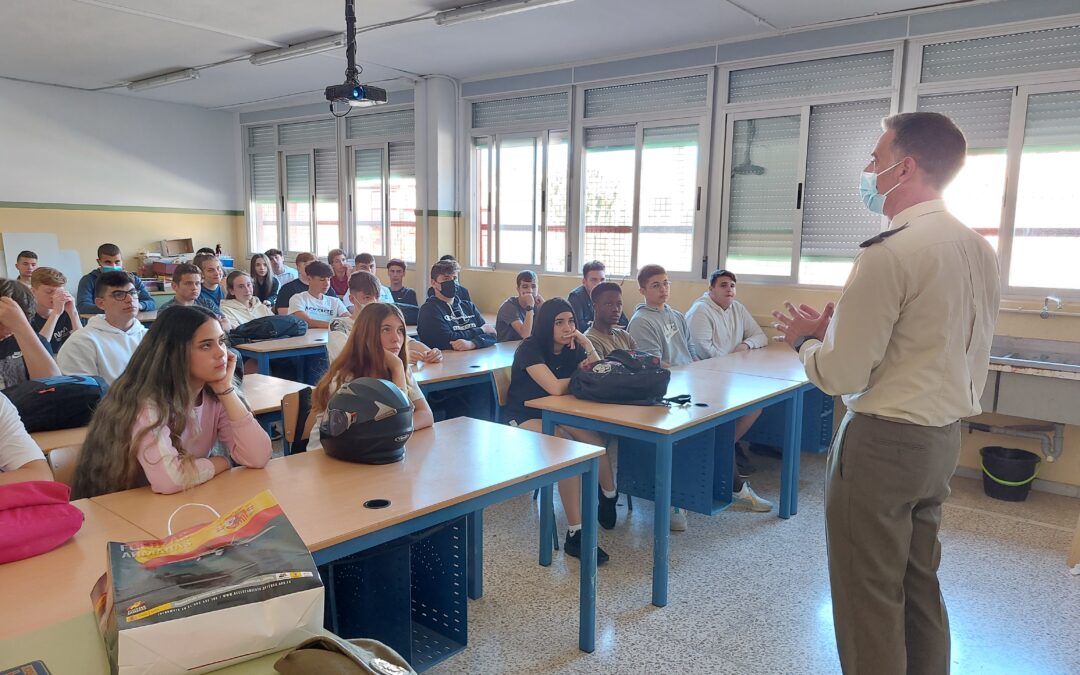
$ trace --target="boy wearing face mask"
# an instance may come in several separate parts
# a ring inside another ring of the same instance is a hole
[[[100,245],[97,251],[97,259],[98,267],[82,277],[78,285],[76,297],[76,304],[79,314],[102,314],[103,310],[99,308],[95,302],[95,290],[98,279],[102,273],[112,271],[123,272],[123,259],[119,246],[109,243]],[[139,278],[135,275],[128,273],[134,288],[138,293],[139,311],[153,311],[156,307],[154,301]]]
[[[464,351],[492,346],[496,340],[494,327],[487,324],[472,302],[459,298],[456,277],[458,270],[457,262],[450,260],[441,260],[432,266],[430,274],[430,285],[433,294],[419,310],[417,329],[420,340],[431,347]]]

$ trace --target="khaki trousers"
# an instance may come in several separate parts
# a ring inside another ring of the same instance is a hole
[[[906,424],[848,412],[841,424],[828,454],[825,498],[828,556],[836,640],[843,672],[848,675],[946,674],[950,664],[950,637],[948,617],[937,576],[941,547],[938,537],[942,504],[950,493],[949,480],[956,468],[960,446],[960,422],[938,428]]]

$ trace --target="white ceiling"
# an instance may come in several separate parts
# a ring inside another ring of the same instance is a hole
[[[576,62],[604,59],[695,44],[762,36],[809,25],[951,3],[946,0],[822,0],[795,2],[784,0],[696,0],[576,0],[571,3],[444,28],[428,20],[378,29],[358,36],[358,61],[365,67],[362,79],[394,90],[413,86],[407,76],[438,73],[458,78],[470,78]],[[7,0],[0,4],[0,76],[95,90],[172,71],[227,60],[344,30],[343,0]],[[244,60],[200,71],[200,79],[134,94],[122,87],[110,92],[212,108],[252,109],[320,100],[323,87],[343,81],[345,62],[343,49],[257,68]],[[356,0],[359,27],[468,4],[475,0]],[[765,20],[761,24],[739,6]]]

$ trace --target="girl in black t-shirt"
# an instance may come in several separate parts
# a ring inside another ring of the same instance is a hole
[[[572,307],[563,298],[553,298],[541,304],[535,318],[531,336],[521,343],[515,353],[506,403],[503,409],[504,420],[511,425],[542,433],[541,412],[525,406],[526,401],[547,396],[569,395],[570,376],[576,368],[599,360],[593,345],[577,328]],[[581,492],[580,477],[559,481],[559,492],[569,524],[564,550],[569,555],[580,558],[581,538]],[[607,529],[614,528],[617,494],[610,458],[606,454],[600,458],[599,481],[601,490],[599,498],[599,523]],[[555,427],[555,434],[564,438],[605,447],[608,441],[597,432],[560,425]],[[597,563],[607,562],[609,556],[598,546]]]

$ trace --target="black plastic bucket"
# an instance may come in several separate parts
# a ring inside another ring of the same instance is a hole
[[[980,449],[984,491],[987,495],[996,499],[1016,502],[1025,500],[1030,490],[1032,482],[1038,474],[1040,459],[1036,454],[1024,450],[997,446],[987,446]]]

